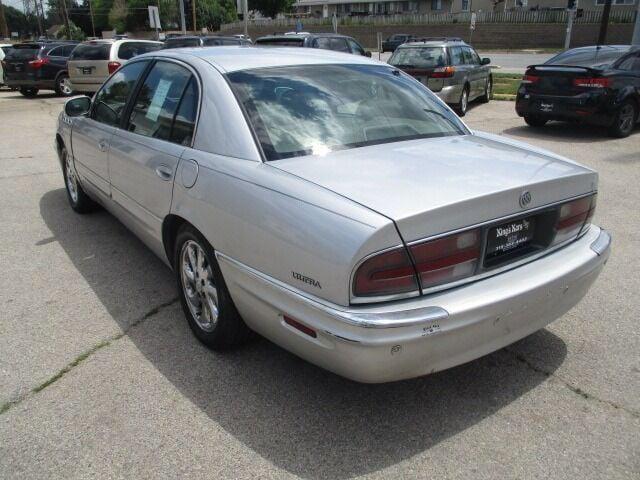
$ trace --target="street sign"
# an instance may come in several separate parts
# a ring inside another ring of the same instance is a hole
[[[161,29],[161,26],[159,14],[159,10],[157,6],[148,6],[149,22],[150,28],[155,29]]]
[[[474,11],[471,15],[470,30],[475,30],[476,26],[476,20],[477,16],[475,12]]]

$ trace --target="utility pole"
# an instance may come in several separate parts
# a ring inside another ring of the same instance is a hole
[[[248,39],[248,0],[242,0],[243,10],[244,34],[245,38]]]
[[[578,5],[578,0],[574,0],[572,7],[567,10],[568,21],[565,40],[564,49],[568,50],[570,47],[571,38],[573,23],[576,16]]]
[[[606,38],[609,19],[610,11],[612,3],[612,0],[606,0],[606,2],[603,10],[600,28],[598,40],[597,45],[602,45],[606,43]]]
[[[182,35],[186,35],[186,28],[185,13],[184,2],[183,0],[179,0],[179,8],[181,24]]]
[[[194,34],[197,34],[197,28],[196,9],[196,0],[191,0],[192,6],[192,12],[193,26]]]
[[[635,24],[633,32],[632,41],[632,45],[640,45],[640,1],[637,2],[637,7],[635,19]]]
[[[0,0],[0,32],[1,36],[0,38],[9,38],[9,32],[8,28],[4,11],[4,6],[2,5],[2,1]]]
[[[95,28],[94,18],[92,6],[92,1],[90,0],[88,0],[89,8],[90,12],[90,16],[92,29],[92,33],[93,37],[96,37]]]
[[[62,0],[64,17],[67,33],[67,37],[70,41],[72,39],[70,27],[70,24],[68,12],[66,2],[66,0]]]
[[[34,0],[35,15],[36,15],[37,22],[39,34],[41,36],[45,36],[46,38],[45,31],[43,28],[43,20],[44,14],[42,11],[42,17],[40,16],[40,12],[38,11],[42,8],[42,4],[38,5],[38,0]]]

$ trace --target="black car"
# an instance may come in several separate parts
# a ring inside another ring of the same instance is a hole
[[[214,36],[175,36],[166,39],[164,43],[164,49],[168,49],[188,47],[220,46],[247,45],[251,45],[251,41],[236,37]]]
[[[67,61],[77,42],[34,42],[13,45],[3,60],[3,65],[5,77],[5,83],[10,87],[18,89],[25,97],[35,97],[40,89],[53,90],[60,96],[69,96],[73,94],[68,78]]]
[[[258,46],[302,47],[311,48],[317,48],[342,52],[371,57],[371,53],[366,51],[356,40],[351,37],[332,33],[316,33],[312,34],[292,34],[272,35],[259,38],[254,42]]]
[[[566,51],[548,60],[545,64],[528,67],[518,90],[516,102],[516,111],[530,126],[541,127],[549,120],[574,121],[602,126],[608,128],[610,135],[617,137],[626,137],[631,133],[639,119],[640,105],[640,49],[627,46],[601,46],[578,48]]]
[[[396,48],[400,45],[408,42],[412,40],[414,36],[407,34],[394,34],[389,37],[384,41],[382,43],[382,52],[394,52]]]

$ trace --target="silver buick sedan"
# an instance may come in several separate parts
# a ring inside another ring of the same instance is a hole
[[[588,291],[610,254],[610,236],[591,222],[596,202],[597,174],[590,169],[546,151],[484,133],[472,131],[426,87],[394,67],[362,57],[314,49],[215,47],[158,51],[137,57],[115,72],[92,98],[79,97],[69,100],[59,118],[56,143],[71,208],[83,214],[100,204],[123,222],[174,270],[184,314],[197,338],[214,349],[224,349],[245,341],[254,331],[303,358],[336,373],[361,382],[385,382],[423,375],[473,360],[539,330],[572,308]]]

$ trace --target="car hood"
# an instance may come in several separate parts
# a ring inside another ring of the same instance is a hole
[[[570,160],[537,148],[489,134],[474,132],[474,134],[398,142],[333,152],[323,156],[309,156],[273,161],[271,165],[318,185],[365,206],[395,221],[402,236],[407,242],[521,212],[520,197],[524,191],[529,191],[532,199],[525,209],[532,209],[594,191],[597,185],[597,173]]]

